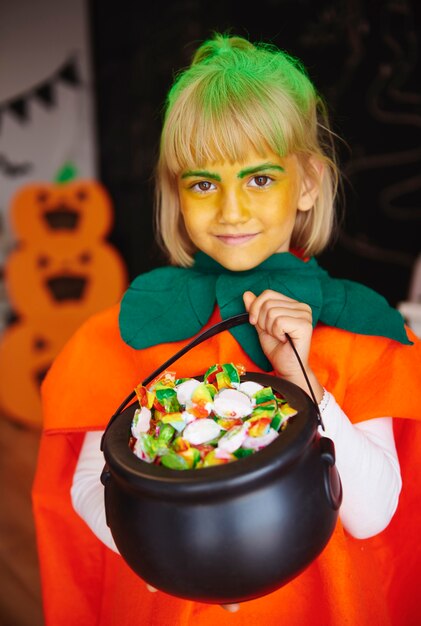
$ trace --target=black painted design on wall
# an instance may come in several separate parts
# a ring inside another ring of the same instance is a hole
[[[164,98],[175,72],[188,64],[196,45],[215,31],[229,30],[252,39],[270,41],[302,59],[316,85],[328,102],[334,129],[347,142],[338,144],[344,177],[345,214],[336,245],[322,255],[321,261],[332,274],[361,281],[379,291],[393,304],[406,298],[413,265],[420,251],[421,183],[421,124],[420,45],[421,7],[416,0],[319,0],[263,0],[249,10],[243,2],[183,0],[177,2],[113,4],[92,0],[91,15],[101,180],[111,192],[116,208],[116,223],[112,239],[125,258],[131,277],[165,262],[152,241],[153,168],[156,159]]]

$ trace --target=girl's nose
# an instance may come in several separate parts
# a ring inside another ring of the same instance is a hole
[[[221,202],[219,218],[221,223],[234,224],[247,222],[250,218],[250,212],[245,199],[240,193],[232,192],[228,192],[223,195]]]

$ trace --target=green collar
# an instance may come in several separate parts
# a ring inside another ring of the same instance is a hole
[[[190,338],[200,331],[210,318],[217,302],[222,319],[245,312],[242,295],[247,289],[258,295],[266,289],[272,289],[311,306],[314,326],[319,322],[360,334],[388,337],[404,344],[411,344],[406,334],[402,315],[390,306],[384,298],[369,288],[352,281],[332,278],[318,264],[314,258],[304,261],[290,253],[276,253],[251,271],[234,272],[226,269],[200,251],[195,255],[193,268],[168,267],[158,268],[136,278],[122,298],[119,320],[120,332],[124,341],[133,348],[140,349],[159,344]],[[253,326],[246,324],[229,330],[250,357],[262,370],[271,371],[272,367],[261,350],[257,334]]]

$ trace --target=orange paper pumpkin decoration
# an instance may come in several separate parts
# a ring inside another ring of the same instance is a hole
[[[62,183],[33,183],[25,186],[13,197],[10,212],[11,224],[18,240],[27,242],[44,240],[58,234],[66,233],[76,236],[81,240],[90,241],[101,238],[108,234],[112,225],[113,216],[111,200],[106,190],[99,182],[92,180],[77,180],[72,182]]]
[[[68,338],[73,334],[80,322],[77,318],[69,316],[60,320],[53,318],[35,321],[31,320],[23,320],[15,323],[5,330],[0,345],[0,404],[4,413],[13,419],[27,425],[39,428],[42,423],[42,416],[40,394],[40,384],[52,362]]]
[[[9,257],[5,269],[8,294],[15,311],[28,318],[51,318],[52,314],[63,312],[69,313],[73,311],[77,318],[84,318],[118,301],[126,286],[127,281],[126,270],[117,251],[107,242],[89,242],[82,238],[60,234],[50,239],[47,247],[40,242],[20,245]]]
[[[5,282],[12,307],[20,320],[5,331],[0,344],[0,404],[5,414],[32,426],[41,426],[40,382],[55,357],[79,325],[90,315],[119,301],[127,283],[126,269],[119,254],[104,238],[112,225],[112,208],[109,196],[101,184],[92,180],[80,180],[69,182],[69,174],[74,175],[74,167],[65,167],[60,175],[61,182],[50,184],[38,183],[25,186],[12,200],[11,221],[19,245],[9,256],[5,266]]]

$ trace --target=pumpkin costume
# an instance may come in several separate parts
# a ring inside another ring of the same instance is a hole
[[[279,626],[328,625],[408,625],[421,622],[421,610],[417,596],[421,558],[416,549],[421,517],[418,488],[421,475],[421,427],[415,422],[421,417],[416,395],[420,385],[419,358],[421,354],[421,343],[408,331],[415,345],[405,345],[383,337],[365,336],[318,323],[313,334],[310,365],[320,381],[335,397],[352,422],[390,415],[404,419],[395,420],[395,435],[401,466],[403,486],[398,510],[387,529],[372,539],[358,541],[346,533],[339,522],[326,549],[301,575],[274,593],[241,605],[240,612],[233,614],[225,612],[218,606],[185,601],[160,592],[152,594],[120,557],[102,544],[72,509],[70,488],[84,433],[91,430],[103,430],[119,404],[138,383],[189,341],[183,340],[137,350],[122,341],[118,324],[119,307],[115,306],[91,318],[77,332],[56,360],[43,385],[45,422],[33,495],[40,558],[46,621],[47,626],[87,625],[209,626],[214,624]],[[231,361],[244,364],[249,371],[260,371],[229,332],[224,332],[196,347],[172,366],[181,378],[201,373],[212,363]],[[220,311],[216,306],[207,326],[220,320]]]

